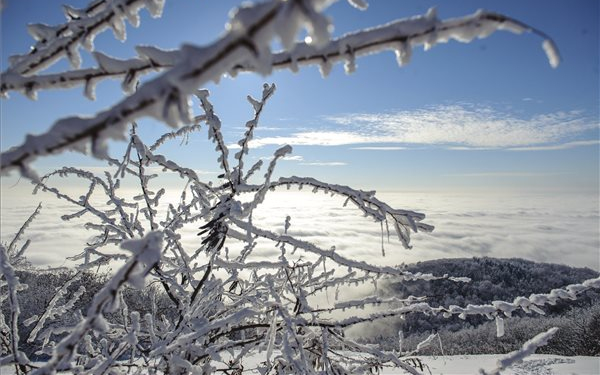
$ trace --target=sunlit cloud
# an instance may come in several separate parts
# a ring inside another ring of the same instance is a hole
[[[344,131],[307,131],[294,133],[288,136],[284,136],[257,138],[250,142],[250,146],[256,148],[268,145],[285,145],[287,144],[295,146],[337,146],[355,144],[373,143],[394,142],[394,138],[387,136],[374,136],[358,132]]]
[[[324,121],[332,126],[321,131],[302,131],[283,136],[258,138],[252,141],[252,146],[257,147],[272,145],[333,146],[365,144],[357,149],[374,149],[389,150],[389,144],[400,143],[404,145],[440,145],[453,150],[492,149],[507,149],[543,147],[538,150],[554,147],[560,149],[583,146],[591,144],[589,140],[568,142],[575,137],[582,137],[585,132],[598,128],[598,123],[587,117],[579,111],[557,112],[527,117],[521,117],[513,113],[504,112],[488,107],[461,104],[438,106],[417,110],[386,113],[355,113],[323,117]],[[385,142],[386,146],[375,146]]]
[[[600,269],[598,250],[600,243],[598,200],[597,194],[570,195],[516,195],[420,193],[386,193],[378,196],[395,208],[415,210],[427,214],[426,222],[436,227],[433,233],[413,235],[414,250],[406,251],[392,234],[389,240],[383,226],[385,252],[386,256],[382,258],[381,245],[382,226],[365,216],[350,203],[344,208],[344,197],[315,194],[306,189],[299,191],[282,190],[268,193],[267,199],[253,213],[253,224],[283,234],[286,215],[292,216],[289,234],[313,243],[325,249],[335,246],[340,255],[353,259],[389,265],[444,258],[483,256],[502,257],[520,257],[536,261],[557,262]],[[27,253],[34,264],[58,266],[71,263],[64,260],[66,256],[72,256],[82,251],[86,242],[96,232],[83,229],[84,222],[96,220],[91,215],[65,222],[59,219],[61,215],[76,212],[78,208],[54,199],[45,204],[40,215],[27,230],[24,239],[33,239]],[[17,200],[4,201],[2,220],[2,241],[7,242],[33,210],[41,197],[37,196],[29,201]],[[185,248],[194,251],[198,247],[197,222],[182,232],[182,241]],[[281,253],[276,243],[263,243],[254,252],[254,260],[277,256]],[[160,207],[159,218],[165,214],[165,207]]]

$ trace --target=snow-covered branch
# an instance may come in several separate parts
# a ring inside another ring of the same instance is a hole
[[[30,75],[50,66],[63,57],[67,56],[72,66],[78,68],[81,62],[78,49],[81,44],[88,50],[93,50],[93,42],[96,35],[106,29],[110,27],[118,40],[125,40],[126,36],[125,18],[135,27],[139,26],[139,9],[146,7],[153,17],[161,17],[164,0],[94,0],[84,9],[75,9],[68,6],[64,6],[64,12],[68,22],[62,25],[52,26],[41,24],[32,24],[28,26],[29,33],[37,42],[28,54],[11,57],[9,69],[2,74],[2,81],[14,74]]]
[[[9,306],[10,306],[10,348],[14,361],[17,374],[24,370],[24,366],[30,362],[25,355],[19,349],[19,343],[20,337],[17,323],[21,312],[17,295],[17,290],[20,285],[18,277],[15,274],[14,269],[10,263],[7,252],[4,245],[0,244],[0,272],[7,282]]]
[[[269,184],[269,188],[285,186],[289,189],[292,186],[296,186],[301,189],[304,185],[311,187],[314,193],[321,191],[342,196],[346,198],[344,206],[351,202],[360,209],[365,216],[370,217],[376,221],[381,222],[391,220],[399,239],[405,248],[410,248],[410,231],[416,232],[420,231],[427,232],[432,232],[435,227],[421,222],[425,218],[424,214],[412,211],[395,209],[375,197],[375,192],[358,190],[352,188],[348,186],[326,183],[310,177],[301,177],[294,176],[290,177],[282,177],[277,181]],[[246,185],[239,188],[245,191],[253,191],[258,189],[258,186]]]
[[[557,67],[560,61],[559,53],[552,40],[544,33],[519,21],[498,13],[483,11],[479,11],[472,15],[456,19],[441,21],[436,18],[435,10],[430,10],[426,15],[407,19],[402,19],[366,30],[361,30],[332,40],[325,47],[317,47],[313,44],[297,43],[288,51],[281,51],[272,54],[270,64],[272,70],[289,69],[296,72],[302,66],[319,65],[323,74],[327,75],[333,64],[343,62],[346,72],[351,73],[356,69],[356,58],[369,54],[378,53],[388,50],[395,52],[399,65],[403,66],[409,63],[413,48],[421,45],[428,49],[439,43],[444,43],[453,40],[468,42],[476,38],[483,38],[497,30],[506,30],[516,33],[531,32],[543,37],[543,47],[552,66]],[[30,97],[35,97],[36,90],[67,88],[84,85],[87,98],[94,98],[93,89],[96,82],[105,79],[124,79],[123,87],[126,92],[131,92],[128,88],[142,75],[152,71],[169,69],[179,62],[183,54],[181,50],[163,50],[150,46],[137,46],[138,57],[126,60],[119,60],[96,53],[98,67],[36,76],[20,76],[15,74],[4,76],[0,87],[0,95],[5,95],[11,91],[19,91]],[[229,73],[232,77],[241,72],[257,72],[260,68],[251,62],[242,62],[234,66]]]

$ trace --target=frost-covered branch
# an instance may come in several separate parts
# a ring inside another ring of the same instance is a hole
[[[67,292],[68,288],[75,282],[79,280],[82,274],[81,272],[77,272],[60,287],[48,303],[43,314],[39,317],[35,317],[37,321],[34,327],[31,331],[27,339],[29,343],[33,342],[42,328],[43,328],[47,320],[54,319],[55,316],[64,314],[71,310],[76,299],[71,299],[70,303],[65,304],[58,307],[56,306],[59,300],[63,298]],[[78,298],[82,294],[79,290],[74,296]],[[27,322],[24,323],[28,326]]]
[[[282,177],[277,181],[268,183],[268,189],[284,186],[289,189],[292,186],[296,186],[300,189],[306,185],[312,188],[313,193],[320,191],[339,195],[346,198],[344,206],[351,201],[366,216],[380,222],[391,220],[399,239],[405,248],[410,248],[410,231],[416,232],[420,231],[427,232],[433,231],[434,227],[421,222],[425,218],[424,214],[412,211],[395,209],[375,197],[375,191],[368,192],[354,189],[348,186],[325,183],[310,177],[294,177]],[[239,189],[245,191],[256,191],[261,187],[250,185],[243,185]]]
[[[270,85],[266,84],[263,87],[262,97],[260,102],[248,95],[247,98],[254,110],[254,118],[246,123],[246,131],[243,138],[237,143],[241,148],[241,150],[235,154],[235,158],[238,159],[238,164],[236,168],[237,174],[237,179],[236,183],[237,185],[241,184],[244,179],[243,176],[243,169],[244,165],[243,161],[244,155],[248,154],[249,150],[249,144],[253,137],[255,128],[258,126],[258,122],[266,101],[272,96],[276,88],[275,84]]]
[[[42,207],[40,202],[35,210],[19,229],[11,242],[6,250],[8,258],[14,258],[12,257],[18,258],[22,251],[15,254],[15,249],[18,242],[21,238],[25,231],[33,221],[40,212]]]
[[[9,304],[11,317],[10,324],[10,347],[15,365],[16,372],[18,375],[21,371],[25,372],[25,367],[29,362],[26,356],[19,349],[19,332],[17,323],[21,312],[17,295],[17,290],[20,285],[18,277],[16,276],[13,268],[9,261],[7,250],[5,249],[4,245],[0,244],[0,272],[7,282]]]
[[[112,29],[117,39],[122,40],[126,39],[125,18],[135,27],[139,27],[139,10],[145,6],[153,17],[161,17],[164,0],[94,0],[84,9],[77,9],[67,6],[63,7],[68,22],[62,25],[52,26],[41,24],[32,24],[28,26],[29,33],[37,42],[26,55],[11,56],[9,69],[2,74],[2,81],[14,74],[30,75],[40,70],[47,68],[66,55],[72,66],[78,68],[81,62],[78,49],[81,44],[88,50],[93,50],[93,41],[97,34],[108,28]]]
[[[312,65],[320,65],[322,74],[327,75],[333,64],[343,62],[346,72],[351,73],[356,69],[356,58],[366,55],[391,50],[395,53],[400,66],[408,64],[414,47],[423,45],[427,50],[438,43],[443,43],[453,40],[468,42],[476,38],[483,38],[497,30],[506,30],[516,33],[531,32],[543,37],[543,47],[552,66],[556,67],[561,60],[553,41],[544,33],[519,21],[498,13],[483,11],[461,18],[442,21],[437,19],[434,9],[425,15],[408,19],[402,19],[366,30],[357,31],[333,40],[323,47],[317,47],[312,44],[296,43],[290,50],[273,53],[270,63],[273,70],[288,69],[296,71],[301,67]],[[123,84],[124,90],[131,85],[132,77],[137,77],[151,71],[169,69],[179,62],[182,57],[182,50],[163,50],[149,46],[140,46],[136,48],[139,57],[126,60],[119,60],[96,54],[98,67],[30,77],[15,75],[5,76],[0,87],[0,94],[4,95],[11,91],[19,91],[33,98],[36,90],[63,88],[69,88],[84,84],[86,96],[93,99],[92,90],[96,82],[108,78],[124,79]],[[234,76],[240,72],[256,72],[260,69],[250,61],[234,65],[229,74]]]
[[[367,272],[372,272],[378,274],[392,275],[400,277],[404,280],[416,280],[420,279],[427,280],[432,280],[446,278],[465,283],[468,279],[444,276],[440,277],[429,274],[413,273],[395,267],[387,266],[378,266],[367,263],[363,261],[353,260],[340,255],[334,248],[328,250],[322,249],[315,245],[309,242],[297,239],[292,236],[286,235],[279,235],[273,232],[259,228],[241,220],[231,217],[229,221],[244,231],[248,231],[254,235],[268,239],[276,243],[284,243],[289,245],[296,249],[300,249],[318,256],[330,259],[337,264],[341,266],[358,269]]]

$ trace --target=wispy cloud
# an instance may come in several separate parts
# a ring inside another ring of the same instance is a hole
[[[300,165],[313,166],[340,166],[347,165],[347,162],[333,161],[328,162],[324,161],[306,161],[302,155],[289,155],[280,159],[286,161],[290,161],[299,162]],[[259,159],[266,160],[271,160],[273,157],[262,157]]]
[[[283,157],[282,160],[291,161],[303,161],[304,159],[304,157],[300,155],[288,155]],[[268,159],[270,159],[269,157]]]
[[[560,150],[569,149],[577,147],[585,146],[600,145],[600,140],[585,140],[583,141],[576,141],[559,144],[553,145],[533,146],[508,148],[508,150],[515,151],[539,151],[556,150]]]
[[[484,178],[497,177],[538,177],[542,176],[557,175],[553,173],[524,172],[512,172],[508,171],[506,172],[491,172],[469,173],[460,173],[446,174],[443,176],[454,177],[480,177]]]
[[[284,136],[257,138],[251,141],[251,147],[260,147],[268,145],[283,145],[287,144],[305,146],[337,146],[354,144],[373,143],[394,142],[393,137],[383,136],[376,136],[359,133],[361,132],[343,131],[307,131],[294,133],[288,136]]]
[[[105,172],[109,172],[112,176],[117,170],[117,168],[113,166],[76,166],[75,168],[79,169],[93,173],[97,175],[104,176]],[[165,170],[162,166],[148,166],[144,168],[144,169],[147,174],[164,174],[162,173],[177,174],[169,170]],[[211,171],[196,169],[193,171],[198,175],[215,175],[220,172],[215,171]]]
[[[365,150],[384,151],[407,150],[407,147],[395,146],[366,146],[364,147],[354,147],[350,149],[355,150]]]
[[[305,163],[300,163],[301,165],[318,166],[343,166],[348,164],[345,162],[303,162]]]
[[[585,132],[598,128],[598,122],[577,111],[557,112],[525,117],[491,108],[464,104],[432,107],[418,110],[383,113],[358,113],[323,117],[330,126],[322,131],[303,131],[284,136],[257,138],[252,142],[254,147],[286,144],[312,146],[332,146],[366,144],[358,149],[374,149],[376,144],[387,143],[377,149],[389,149],[389,144],[448,146],[452,149],[504,149],[540,147],[559,147],[558,143],[564,143],[575,137],[582,137]],[[577,141],[557,149],[582,146],[592,141]]]

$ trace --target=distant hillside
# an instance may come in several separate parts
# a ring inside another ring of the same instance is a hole
[[[428,302],[433,306],[480,304],[489,303],[494,300],[512,301],[516,296],[528,296],[533,293],[542,293],[574,283],[599,276],[597,272],[588,268],[575,268],[563,265],[533,262],[521,259],[500,259],[483,257],[485,258],[453,259],[444,259],[420,262],[406,267],[407,271],[429,273],[439,275],[466,276],[473,280],[469,283],[458,283],[447,280],[399,282],[389,282],[384,289],[385,295],[394,295],[402,298],[411,295],[429,297]],[[430,317],[419,314],[409,314],[403,322],[398,321],[396,325],[408,334],[436,331],[442,328],[454,331],[470,326],[476,326],[486,321],[485,317],[469,317],[464,321],[457,318]],[[589,305],[593,299],[600,300],[600,292],[588,292],[585,297],[573,302],[562,302],[544,309],[550,314],[563,314],[572,307]]]

